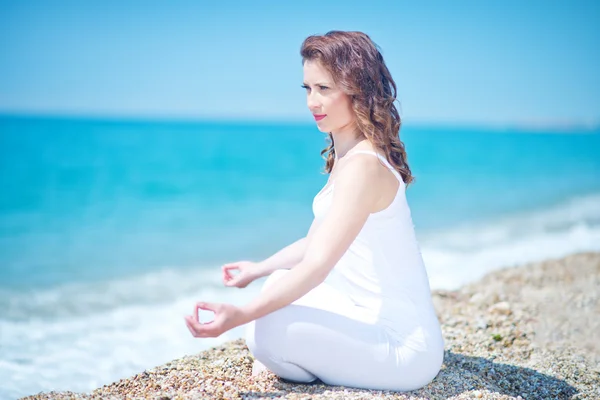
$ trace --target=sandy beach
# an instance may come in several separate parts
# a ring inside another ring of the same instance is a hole
[[[490,273],[479,280],[454,291],[433,291],[436,310],[442,324],[446,347],[444,364],[438,376],[427,386],[419,390],[403,393],[365,390],[325,385],[318,381],[309,385],[285,383],[267,370],[255,378],[251,375],[253,359],[241,338],[198,354],[187,356],[100,388],[88,394],[65,392],[40,393],[25,399],[109,398],[196,399],[470,399],[600,399],[600,254],[600,253],[577,253],[563,258],[505,268]]]

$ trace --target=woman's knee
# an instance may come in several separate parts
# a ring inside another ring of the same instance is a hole
[[[302,367],[288,360],[288,349],[285,347],[290,345],[288,338],[286,337],[284,325],[281,320],[277,318],[273,319],[269,318],[273,313],[251,322],[247,327],[246,338],[247,345],[254,358],[259,361],[270,370],[279,376],[292,382],[304,383],[314,381],[317,377]]]
[[[269,287],[272,285],[284,275],[290,271],[287,269],[277,269],[271,273],[263,285],[261,289],[261,292],[267,290],[265,289]]]
[[[293,321],[293,315],[290,315],[292,306],[287,306],[283,308],[266,315],[249,323],[246,329],[246,342],[249,349],[256,358],[263,358],[267,357],[276,360],[283,360],[290,342],[287,332],[289,326]]]
[[[285,324],[288,318],[284,315],[288,313],[284,311],[285,307],[284,308],[268,314],[249,323],[246,328],[245,337],[247,346],[252,354],[258,359],[271,358],[275,359],[279,358],[284,350],[285,342]],[[284,269],[278,269],[271,273],[263,285],[260,291],[264,291],[278,280],[290,270]]]

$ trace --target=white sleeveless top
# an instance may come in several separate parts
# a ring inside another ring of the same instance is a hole
[[[363,311],[361,318],[366,322],[383,325],[392,336],[401,340],[403,344],[420,351],[443,346],[440,326],[433,306],[428,278],[419,246],[416,239],[412,218],[405,194],[405,184],[401,176],[382,155],[372,151],[358,150],[347,153],[345,157],[361,153],[377,156],[396,177],[400,184],[394,200],[385,210],[371,214],[355,239],[324,281],[343,292]],[[327,213],[331,205],[335,182],[331,181],[315,196],[312,206],[315,219],[322,219]]]

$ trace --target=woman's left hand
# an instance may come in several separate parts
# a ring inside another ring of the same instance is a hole
[[[193,315],[185,316],[186,325],[194,337],[199,338],[212,338],[220,336],[221,334],[242,324],[244,320],[244,313],[240,308],[230,304],[198,302],[195,307]],[[198,312],[200,309],[214,311],[214,320],[205,323],[199,322]]]

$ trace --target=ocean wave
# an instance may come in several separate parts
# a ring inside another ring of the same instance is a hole
[[[5,288],[0,289],[0,319],[16,320],[31,319],[52,319],[73,317],[94,312],[102,312],[124,306],[147,305],[167,303],[194,293],[210,294],[223,288],[220,282],[220,267],[216,265],[183,270],[174,268],[168,268],[122,279],[116,279],[99,282],[68,283],[44,289],[16,290]]]
[[[88,391],[123,377],[188,354],[192,354],[223,342],[243,336],[243,326],[212,339],[196,339],[191,336],[183,319],[184,315],[191,314],[196,301],[226,302],[241,305],[254,296],[261,286],[257,283],[243,290],[218,286],[218,275],[209,270],[182,274],[169,269],[158,273],[152,273],[140,278],[114,282],[110,285],[68,285],[69,292],[62,292],[65,288],[45,291],[33,296],[30,304],[26,304],[28,294],[12,302],[11,319],[0,318],[0,375],[7,379],[0,386],[0,397],[14,398],[43,391],[59,390]],[[200,315],[201,322],[212,320],[212,312],[202,311]]]
[[[447,230],[426,233],[420,239],[423,257],[428,271],[431,287],[435,289],[455,289],[466,283],[478,279],[491,270],[558,257],[581,251],[600,251],[600,193],[571,198],[567,201],[548,208],[527,212],[514,213],[491,220],[459,226]]]

